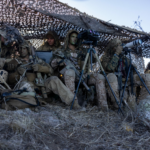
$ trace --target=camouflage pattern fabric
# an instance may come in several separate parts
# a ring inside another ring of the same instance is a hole
[[[60,49],[60,44],[57,34],[53,31],[49,31],[45,36],[45,38],[43,43],[38,49],[37,47],[37,51],[54,51],[58,49],[59,47]],[[47,41],[48,36],[50,36],[54,38],[54,45],[52,46],[49,45]]]
[[[13,53],[14,52],[10,49],[12,48],[5,45],[2,43],[2,50],[1,57],[4,58],[11,58],[11,56]]]
[[[116,55],[116,49],[118,45],[121,45],[121,41],[118,39],[114,39],[110,41],[110,42],[106,48],[106,50],[104,54],[101,58],[101,62],[104,69],[108,75],[107,76],[109,82],[111,86],[112,87],[118,101],[119,102],[120,102],[119,87],[118,83],[118,79],[116,75],[115,76],[115,72],[118,72],[119,60],[119,56]],[[121,69],[122,75],[122,81],[123,81],[122,85],[124,85],[126,76],[127,74],[126,70],[127,71],[130,63],[129,58],[128,60],[125,56],[123,57],[122,58],[122,71]],[[118,108],[116,101],[107,83],[106,85],[107,89],[109,97],[110,97],[114,107],[117,108]],[[130,79],[129,78],[126,91],[124,95],[124,100],[127,101],[129,93],[128,95],[128,92],[130,83]]]
[[[81,70],[84,63],[85,58],[88,51],[88,49],[79,47],[79,45],[76,45],[76,49],[75,50],[71,50],[69,47],[69,34],[70,36],[73,32],[77,33],[74,31],[70,31],[67,35],[64,46],[64,49],[62,51],[66,58],[72,58],[76,65],[76,68],[79,70]],[[106,96],[105,83],[105,79],[103,75],[99,74],[93,74],[90,76],[89,85],[93,85],[93,83],[96,87],[96,89],[97,99],[98,107],[103,110],[108,110],[107,100]],[[75,80],[76,76],[75,75],[75,71],[71,69],[67,69],[64,74],[64,78],[65,84],[74,94],[75,88]],[[89,59],[85,69],[83,73],[87,75],[90,63],[89,62],[90,59]],[[95,60],[97,59],[93,58],[93,62],[97,61]],[[77,97],[76,100],[77,102]]]
[[[23,39],[21,35],[18,30],[18,29],[15,28],[11,26],[6,25],[0,28],[0,33],[5,39],[5,40],[4,44],[6,45],[10,45],[14,42],[19,43],[17,44],[21,44],[23,41]]]
[[[116,68],[116,66],[118,66],[119,57],[115,56],[113,56],[111,60],[108,62],[107,69],[108,71],[112,71],[113,72]]]
[[[87,48],[79,47],[79,43],[77,41],[77,44],[75,46],[75,50],[71,50],[69,47],[69,37],[73,32],[74,34],[74,32],[78,34],[78,32],[74,30],[70,30],[72,31],[69,31],[66,37],[64,44],[59,51],[61,51],[66,58],[72,58],[76,65],[79,70],[81,70],[84,63],[84,60],[88,50]],[[53,59],[52,59],[51,63],[50,63],[54,70],[55,69],[58,67],[56,59],[60,59],[61,58],[53,55]],[[88,70],[88,63],[87,65],[84,73],[86,73]],[[95,62],[95,58],[93,58],[93,62]]]

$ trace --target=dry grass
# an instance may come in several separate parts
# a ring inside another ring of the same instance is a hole
[[[150,149],[149,142],[150,144],[150,130],[143,124],[139,122],[133,120],[130,116],[125,118],[115,112],[110,110],[109,113],[105,113],[98,111],[97,107],[90,108],[92,107],[87,108],[86,112],[74,111],[70,111],[68,107],[59,106],[53,105],[46,105],[48,106],[38,108],[33,111],[29,109],[13,111],[0,110],[0,150],[134,150]]]

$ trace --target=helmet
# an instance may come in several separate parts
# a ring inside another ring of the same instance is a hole
[[[6,81],[8,77],[8,72],[4,70],[0,70],[0,83],[5,83],[3,81],[5,81],[6,83]]]
[[[23,40],[23,43],[19,45],[19,50],[22,48],[27,48],[29,52],[29,54],[31,54],[31,50],[29,45],[27,41],[25,40]]]

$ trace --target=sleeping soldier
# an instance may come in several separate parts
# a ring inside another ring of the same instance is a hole
[[[78,32],[73,30],[74,31],[69,31],[66,37],[63,49],[62,48],[62,53],[64,54],[66,58],[71,58],[76,65],[76,70],[77,68],[80,72],[81,71],[87,51],[87,49],[82,49],[84,48],[79,47],[78,40],[77,41]],[[96,73],[93,74],[89,72],[89,66],[86,66],[86,69],[84,73],[85,78],[87,78],[87,84],[90,85],[95,85],[96,89],[97,99],[98,103],[98,107],[102,109],[103,110],[108,110],[106,94],[105,85],[105,79],[103,75]],[[75,91],[75,85],[76,77],[75,72],[73,69],[69,68],[68,69],[67,68],[63,74],[65,84],[72,92],[73,94]],[[51,65],[54,69],[58,67],[58,64],[61,59],[60,58],[56,58],[52,60]],[[78,99],[76,96],[75,102],[76,104],[78,103]],[[63,64],[59,64],[61,65],[61,68],[63,68]],[[86,77],[89,75],[89,78]]]

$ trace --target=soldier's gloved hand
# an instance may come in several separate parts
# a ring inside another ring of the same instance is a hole
[[[40,71],[39,70],[39,64],[35,64],[33,65],[32,66],[34,72]]]
[[[18,66],[19,62],[18,64],[18,60],[17,62],[16,59],[12,59],[12,60],[6,63],[6,70],[10,71],[14,71]]]
[[[0,58],[0,69],[3,69],[5,62],[5,58]]]
[[[115,53],[119,56],[121,53],[123,49],[124,48],[120,45],[118,46],[117,47]]]

